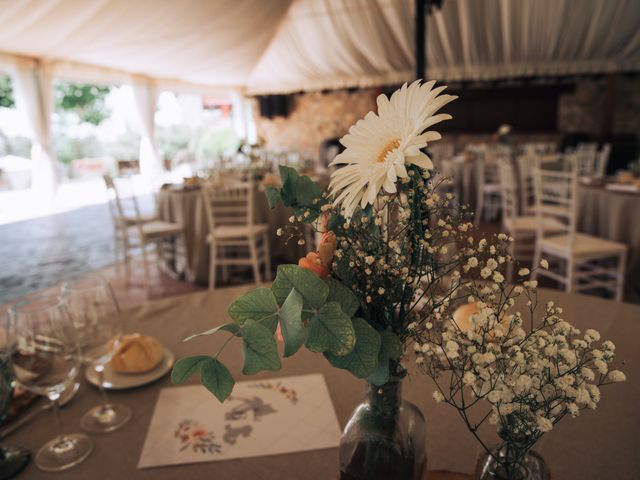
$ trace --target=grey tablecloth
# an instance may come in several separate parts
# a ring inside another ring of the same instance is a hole
[[[640,194],[613,192],[601,187],[593,187],[580,185],[578,189],[578,230],[593,235],[626,244],[629,248],[625,285],[625,300],[640,303]]]
[[[597,410],[585,412],[577,419],[566,419],[540,442],[538,448],[550,466],[553,480],[637,480],[640,476],[640,462],[638,432],[640,428],[640,410],[637,405],[640,394],[640,351],[637,346],[640,335],[640,307],[591,297],[564,294],[559,292],[541,291],[540,300],[545,301],[551,298],[565,307],[566,317],[582,328],[593,326],[616,343],[618,357],[624,361],[628,382],[603,388],[602,400]],[[133,408],[134,416],[131,422],[119,431],[103,435],[92,435],[96,449],[85,462],[60,475],[42,473],[32,463],[21,477],[30,479],[52,478],[77,479],[208,479],[235,480],[300,479],[305,480],[334,479],[338,468],[338,453],[336,449],[259,458],[139,470],[136,467],[160,388],[172,388],[169,378],[164,378],[153,385],[111,394],[112,400],[126,403]],[[227,321],[226,310],[229,304],[244,291],[244,286],[155,301],[126,313],[128,329],[155,335],[178,356],[215,352],[223,338],[204,338],[187,343],[181,341],[185,336]],[[451,407],[435,404],[432,399],[433,385],[422,376],[410,376],[405,383],[405,396],[419,406],[427,419],[428,436],[427,449],[429,470],[472,472],[479,448]],[[364,396],[364,384],[343,371],[331,368],[323,357],[304,350],[284,362],[281,372],[258,374],[255,379],[316,372],[324,373],[341,426],[345,424],[353,409]],[[40,417],[5,441],[23,445],[34,451],[57,433],[50,413]],[[67,431],[79,431],[80,416],[99,401],[98,391],[83,381],[79,395],[61,413]],[[242,378],[240,348],[228,348],[222,356],[236,378]]]
[[[162,220],[180,223],[185,226],[186,267],[185,272],[188,280],[203,284],[207,284],[209,267],[209,246],[206,240],[208,229],[206,214],[200,190],[183,191],[165,190],[159,193],[157,198],[159,215]],[[268,206],[265,194],[262,190],[257,189],[254,195],[255,223],[269,223],[269,239],[271,254],[274,262],[287,263],[297,263],[298,259],[305,254],[305,247],[299,247],[294,239],[285,244],[285,238],[276,236],[276,229],[286,225],[293,211],[280,205],[272,210]]]

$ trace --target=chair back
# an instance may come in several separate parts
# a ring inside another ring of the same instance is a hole
[[[597,154],[596,163],[596,173],[600,178],[605,176],[611,151],[611,143],[606,143]]]
[[[201,189],[202,194],[208,221],[210,232],[213,232],[217,227],[225,225],[233,225],[237,226],[241,225],[252,226],[254,223],[254,191],[255,187],[252,182],[243,182],[237,181],[223,184],[218,182]]]
[[[118,225],[126,226],[132,223],[139,225],[143,224],[141,212],[134,190],[133,183],[130,177],[119,177],[115,178],[105,174],[103,177],[109,196],[109,206],[114,222]]]
[[[539,242],[543,238],[555,235],[566,234],[569,250],[573,249],[574,237],[576,232],[578,177],[576,168],[562,170],[552,169],[537,161],[533,173],[535,192],[535,203],[538,231],[537,237]],[[558,228],[554,228],[553,233],[548,233],[544,227],[550,220],[554,220]]]
[[[454,144],[449,142],[442,142],[440,141],[428,147],[429,153],[435,165],[436,164],[444,160],[449,160],[454,156],[455,150]]]
[[[495,186],[500,185],[499,163],[505,161],[510,161],[510,157],[508,156],[499,155],[494,157],[491,161],[487,161],[486,158],[479,157],[476,161],[477,171],[478,188],[482,190],[484,186]]]
[[[598,174],[598,152],[595,150],[584,148],[577,148],[574,152],[565,155],[565,163],[566,170],[570,170],[575,169],[578,176],[594,176]]]
[[[503,219],[503,224],[510,219],[514,219],[519,215],[518,202],[518,191],[514,169],[512,163],[508,160],[503,158],[499,160],[498,165],[501,195],[500,194]]]

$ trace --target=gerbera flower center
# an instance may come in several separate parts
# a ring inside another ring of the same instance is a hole
[[[387,144],[379,155],[377,159],[377,163],[382,163],[385,161],[386,157],[390,152],[399,147],[401,143],[399,139],[394,139]]]

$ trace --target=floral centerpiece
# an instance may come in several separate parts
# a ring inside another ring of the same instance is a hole
[[[340,168],[333,173],[328,192],[292,168],[280,167],[281,188],[266,191],[271,207],[280,202],[294,210],[290,225],[277,232],[303,242],[299,224],[312,224],[324,234],[317,251],[301,259],[298,265],[280,265],[271,288],[259,288],[243,295],[231,305],[228,312],[232,321],[199,335],[226,334],[242,343],[243,373],[249,375],[265,370],[277,371],[282,366],[275,331],[281,331],[284,358],[295,354],[301,347],[322,354],[330,364],[369,382],[369,398],[356,414],[344,434],[341,465],[344,478],[422,478],[425,461],[424,446],[424,422],[418,409],[401,401],[400,383],[407,373],[402,361],[411,333],[412,313],[423,296],[433,297],[448,270],[447,248],[469,224],[465,222],[454,230],[450,213],[452,197],[437,194],[440,181],[433,181],[433,164],[423,149],[441,136],[428,128],[451,116],[436,112],[456,97],[443,94],[444,86],[434,88],[435,82],[415,82],[398,90],[390,97],[378,96],[378,113],[369,112],[341,141],[347,149],[332,162]],[[219,358],[219,353],[214,356],[199,356],[180,359],[173,369],[173,381],[179,383],[198,372],[202,383],[222,402],[230,395],[235,380]]]
[[[495,364],[499,347],[511,352],[514,345],[501,343],[514,336],[524,341],[520,325],[522,317],[515,315],[504,325],[502,315],[490,316],[486,308],[511,308],[513,300],[508,294],[499,304],[496,291],[530,292],[526,286],[508,287],[500,270],[514,260],[510,256],[510,239],[500,234],[491,246],[485,238],[476,241],[464,207],[459,207],[446,187],[449,180],[435,175],[433,163],[423,150],[441,136],[428,128],[451,117],[437,111],[457,97],[441,93],[446,88],[416,81],[399,89],[390,97],[378,96],[378,113],[370,112],[340,140],[346,148],[331,164],[338,167],[326,192],[308,178],[287,167],[280,167],[281,187],[266,190],[271,207],[281,203],[293,210],[289,225],[277,232],[304,245],[300,226],[308,223],[323,234],[317,250],[308,254],[295,265],[280,265],[272,286],[249,291],[229,307],[230,322],[197,335],[229,335],[222,348],[236,340],[242,343],[243,374],[280,370],[281,362],[277,337],[283,338],[282,356],[290,357],[302,348],[321,354],[332,366],[346,370],[369,384],[366,400],[356,408],[343,433],[340,450],[341,479],[423,479],[426,461],[424,419],[417,407],[401,399],[401,384],[406,375],[411,342],[419,346],[418,365],[437,379],[443,371],[459,376],[458,389],[438,394],[449,403],[466,389],[473,373],[477,399],[489,398],[487,380],[499,378],[480,370],[467,371],[461,361],[487,366]],[[213,356],[198,356],[179,359],[171,377],[176,384],[199,372],[201,383],[222,402],[230,395],[235,381],[217,353]],[[480,301],[483,322],[485,342],[480,349],[475,326],[463,331],[447,322],[448,311],[472,294]],[[503,390],[490,395],[498,412],[491,410],[486,417],[510,419],[502,430],[529,444],[531,431],[521,423],[515,431],[508,428],[522,417],[504,410]],[[548,367],[530,367],[531,385],[546,388],[535,375]],[[571,350],[576,357],[586,353],[592,343]],[[522,347],[512,354],[529,362],[530,356]],[[530,342],[536,345],[545,330],[537,328]],[[532,418],[553,421],[532,407]],[[508,379],[494,385],[511,386],[512,375]],[[607,362],[610,350],[603,350],[601,360]],[[477,275],[479,284],[464,278]],[[562,327],[545,323],[547,330]],[[580,356],[581,368],[588,368]]]
[[[595,409],[600,399],[600,386],[626,380],[622,371],[611,369],[615,347],[611,341],[600,342],[600,333],[590,328],[583,333],[562,318],[563,310],[552,301],[547,302],[541,314],[536,316],[537,296],[537,281],[525,279],[531,272],[526,268],[520,268],[518,281],[506,285],[498,269],[502,259],[495,247],[483,242],[476,244],[471,243],[465,248],[469,259],[463,267],[467,279],[459,275],[452,275],[451,288],[467,296],[468,303],[458,308],[456,303],[446,302],[427,315],[433,322],[420,322],[414,327],[416,362],[435,382],[434,400],[453,406],[487,453],[479,459],[475,478],[514,480],[550,478],[549,470],[540,455],[530,449],[565,416],[578,417],[583,409]],[[501,443],[495,448],[490,447],[480,433],[480,428],[486,421],[496,426]],[[544,259],[539,268],[549,268]]]

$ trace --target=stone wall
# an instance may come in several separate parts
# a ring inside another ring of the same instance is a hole
[[[372,88],[352,92],[342,90],[325,93],[317,92],[295,95],[290,116],[267,119],[256,115],[257,134],[265,140],[267,149],[297,151],[304,157],[317,158],[322,141],[334,137],[340,137],[347,132],[349,127],[369,111],[375,109],[375,99],[381,89]],[[560,95],[558,111],[558,133],[521,135],[518,141],[559,140],[563,134],[579,132],[599,136],[603,130],[603,118],[609,98],[608,77],[578,79],[574,93]],[[619,75],[614,78],[615,108],[611,122],[612,133],[633,133],[640,136],[640,75]],[[478,134],[472,135],[447,133],[447,141],[455,143],[458,147],[466,142],[490,141],[492,134]],[[254,110],[258,112],[257,101]]]
[[[375,110],[375,99],[379,93],[380,89],[365,89],[352,92],[345,90],[333,91],[325,93],[316,92],[294,95],[292,109],[288,117],[276,117],[272,119],[256,116],[255,120],[258,136],[264,140],[266,148],[270,150],[282,150],[299,152],[303,157],[312,158],[318,157],[321,143],[328,138],[340,137],[347,133],[349,127],[371,110]],[[259,112],[256,101],[253,110]]]
[[[558,116],[558,130],[563,133],[585,133],[600,136],[606,128],[603,124],[607,122],[606,116],[610,99],[609,88],[613,93],[614,105],[613,117],[610,121],[611,133],[616,134],[630,133],[640,135],[640,75],[617,75],[612,79],[613,85],[609,85],[610,79],[606,77],[581,79],[576,83],[575,92],[560,96]]]

